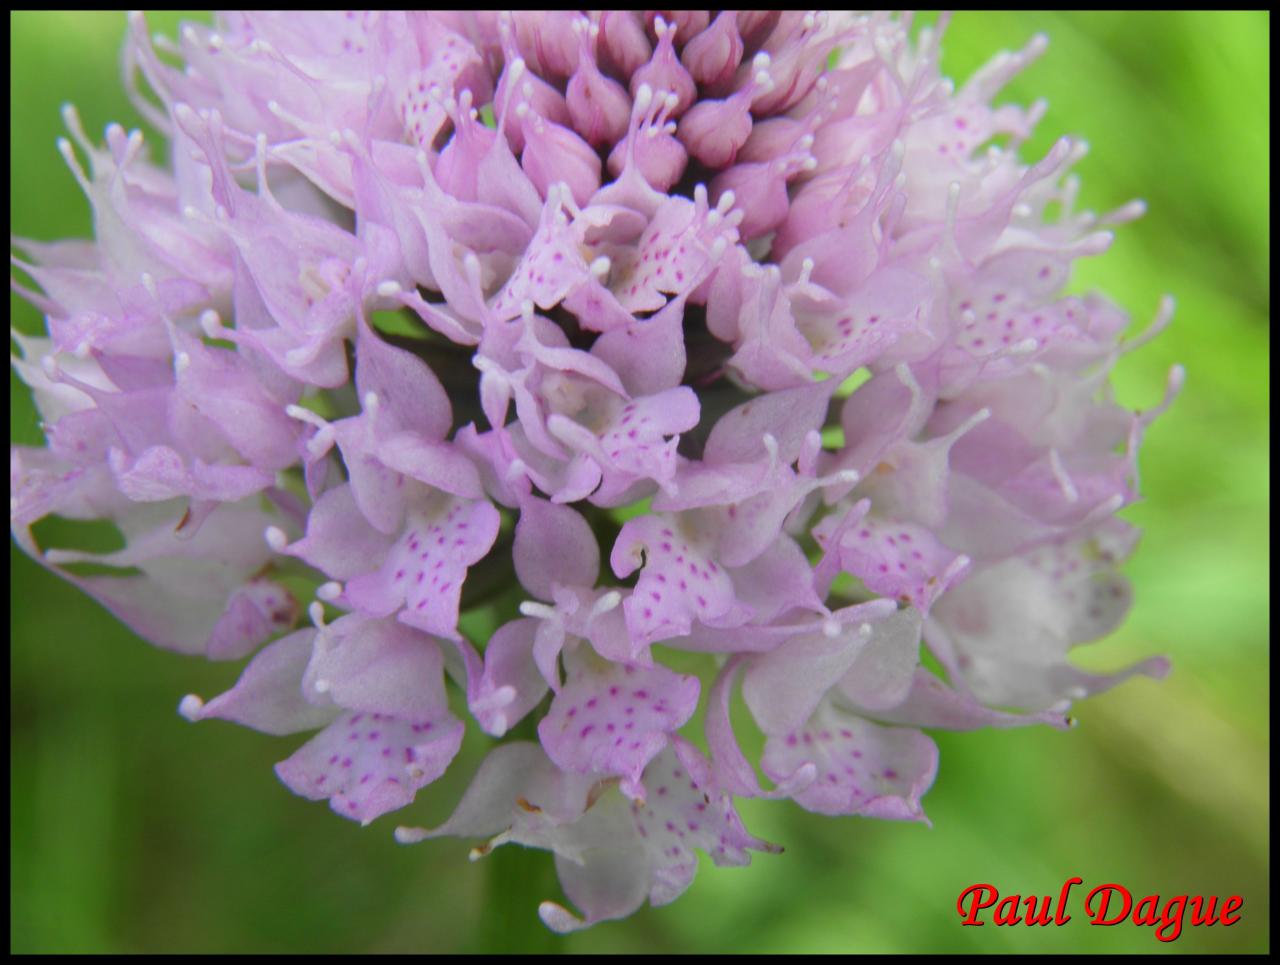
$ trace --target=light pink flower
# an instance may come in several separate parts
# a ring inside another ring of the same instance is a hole
[[[243,12],[180,32],[181,68],[157,55],[142,15],[131,17],[125,66],[140,109],[173,141],[172,167],[148,163],[140,136],[112,125],[97,148],[69,109],[63,153],[94,208],[94,242],[16,242],[17,288],[47,316],[48,337],[15,336],[48,445],[11,449],[11,522],[18,543],[157,645],[222,660],[254,656],[229,692],[180,704],[188,719],[227,718],[274,735],[319,731],[276,768],[286,786],[364,824],[412,802],[459,754],[467,713],[487,735],[533,734],[492,748],[452,817],[436,830],[398,829],[402,842],[449,834],[550,849],[575,914],[547,900],[541,918],[562,932],[673,900],[693,881],[696,848],[731,866],[776,849],[742,827],[735,797],[788,797],[812,812],[920,821],[939,755],[926,730],[1066,723],[1069,703],[1135,674],[1163,675],[1162,657],[1105,676],[1074,669],[1069,649],[1105,636],[1124,618],[1130,589],[1118,571],[1137,535],[1114,514],[1135,499],[1141,435],[1181,386],[1175,368],[1164,403],[1139,415],[1120,408],[1106,391],[1113,364],[1168,322],[1167,304],[1149,334],[1125,342],[1126,315],[1099,295],[1063,295],[1074,259],[1101,254],[1136,204],[1102,218],[1074,211],[1069,170],[1083,146],[1065,137],[1029,166],[1017,154],[1044,108],[991,107],[994,94],[1045,45],[998,57],[957,91],[937,73],[941,29],[909,39],[907,17],[807,12],[375,12],[367,14]],[[31,525],[52,515],[114,523],[125,548],[99,555],[38,545]],[[728,713],[738,690],[766,742],[759,762],[744,757]],[[656,646],[708,654],[705,679],[665,667]],[[488,640],[471,639],[464,616],[483,607],[501,623]],[[310,576],[309,628],[283,576]],[[686,733],[703,700],[707,754]],[[923,645],[946,672],[925,669]]]

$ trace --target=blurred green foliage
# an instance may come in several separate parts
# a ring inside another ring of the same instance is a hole
[[[1124,630],[1081,656],[1091,666],[1113,666],[1156,651],[1173,656],[1175,673],[1161,685],[1142,679],[1079,706],[1080,728],[1065,735],[1044,729],[939,736],[942,769],[926,803],[934,828],[809,815],[788,804],[749,802],[742,808],[748,827],[788,849],[739,870],[704,869],[678,903],[553,943],[534,918],[537,900],[558,895],[547,854],[517,854],[469,864],[462,841],[399,848],[390,828],[440,817],[451,808],[485,743],[473,734],[460,762],[412,807],[365,830],[285,791],[269,769],[299,743],[217,723],[191,728],[174,711],[183,693],[217,694],[239,670],[155,651],[11,547],[11,951],[40,951],[429,951],[559,947],[571,951],[1260,951],[1269,949],[1269,601],[1269,13],[1041,13],[959,13],[946,36],[944,70],[959,81],[994,52],[1046,32],[1050,50],[1001,96],[1024,104],[1045,95],[1051,108],[1024,156],[1039,157],[1061,132],[1087,136],[1095,148],[1079,166],[1086,206],[1109,210],[1136,196],[1149,201],[1149,216],[1122,229],[1111,252],[1080,267],[1075,283],[1101,288],[1145,325],[1166,290],[1180,302],[1172,329],[1119,366],[1119,399],[1140,408],[1158,400],[1170,363],[1187,364],[1187,391],[1152,430],[1143,452],[1145,501],[1125,513],[1147,533],[1129,569],[1137,601]],[[40,240],[89,235],[89,211],[55,151],[61,101],[75,101],[91,133],[113,120],[139,123],[118,82],[123,15],[99,12],[11,13],[11,230]],[[1005,893],[1053,895],[1072,874],[1146,893],[1244,895],[1243,921],[1231,928],[1188,929],[1174,945],[1161,945],[1146,927],[1091,928],[1080,914],[1065,928],[961,928],[954,904],[965,885],[991,881]],[[11,377],[11,438],[28,444],[40,441],[27,391]],[[13,324],[34,333],[42,320],[11,296]],[[151,26],[172,34],[180,17],[162,13]]]

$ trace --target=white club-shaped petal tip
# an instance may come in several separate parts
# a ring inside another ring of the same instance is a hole
[[[543,901],[539,906],[538,912],[540,918],[547,927],[560,934],[568,934],[583,928],[586,923],[579,919],[562,906],[552,901]]]
[[[621,593],[616,590],[611,590],[599,598],[594,605],[591,612],[592,618],[597,617],[613,610],[621,603],[622,599]]]
[[[427,830],[422,828],[403,826],[398,826],[394,832],[394,837],[398,844],[412,844],[417,843],[427,838],[429,834]]]
[[[224,332],[218,313],[212,309],[203,311],[199,318],[199,322],[203,331],[208,338],[219,338]]]
[[[342,594],[344,588],[340,582],[334,581],[329,581],[318,587],[316,591],[316,595],[321,601],[332,602],[338,599]]]
[[[536,601],[523,601],[519,606],[519,611],[523,616],[551,620],[555,620],[558,616],[558,612],[555,608],[543,603]]]
[[[201,713],[205,705],[203,700],[198,696],[194,694],[188,694],[181,699],[178,708],[178,713],[187,720],[192,722],[196,722],[201,719]]]
[[[517,695],[516,689],[508,684],[495,689],[492,693],[478,698],[470,704],[471,710],[481,712],[499,709],[507,706],[514,701]]]
[[[499,711],[489,711],[482,714],[477,714],[477,718],[481,723],[482,729],[492,737],[499,738],[504,737],[510,727],[510,723],[506,715]]]

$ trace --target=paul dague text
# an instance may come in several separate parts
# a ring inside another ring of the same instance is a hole
[[[1184,926],[1233,925],[1240,920],[1243,898],[1237,894],[1227,898],[1179,895],[1163,901],[1159,895],[1151,894],[1136,900],[1130,891],[1121,884],[1105,883],[1092,888],[1083,899],[1083,912],[1092,925],[1111,926],[1128,923],[1154,927],[1156,938],[1163,942],[1175,941],[1181,934]],[[990,909],[990,922],[997,925],[1061,926],[1072,920],[1068,909],[1073,889],[1083,884],[1081,877],[1072,877],[1065,882],[1055,901],[1049,896],[1042,897],[1013,894],[1002,897],[994,885],[982,883],[969,886],[960,893],[956,908],[965,926],[981,926],[987,923],[982,914]]]

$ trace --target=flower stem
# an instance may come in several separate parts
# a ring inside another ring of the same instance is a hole
[[[559,890],[554,870],[554,858],[547,852],[512,844],[500,847],[483,859],[488,869],[486,894],[474,951],[478,953],[505,954],[555,953],[565,951],[565,939],[544,926],[537,914],[537,905],[543,899],[557,895]]]
[[[563,953],[566,939],[544,926],[537,913],[538,902],[557,897],[560,891],[552,853],[515,844],[509,844],[497,848],[483,859],[487,869],[486,889],[474,951],[478,953],[503,954]],[[538,741],[535,718],[531,715],[513,727],[509,734],[512,739]]]

